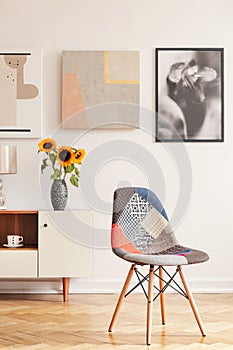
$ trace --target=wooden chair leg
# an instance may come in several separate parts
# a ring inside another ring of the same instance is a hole
[[[160,296],[160,301],[161,315],[162,325],[165,325],[165,297],[164,293],[161,293]],[[163,289],[164,285],[164,283],[162,279],[163,279],[163,270],[161,266],[159,268],[159,277],[160,277],[159,281],[159,285],[160,291]]]
[[[206,336],[201,318],[200,317],[197,307],[190,289],[183,273],[181,266],[177,266],[179,274],[185,290],[186,294],[187,294],[190,305],[194,314],[194,316],[200,329],[202,336]]]
[[[124,284],[118,300],[115,310],[113,314],[112,318],[108,331],[111,332],[113,328],[113,326],[116,320],[120,310],[120,308],[122,304],[126,293],[129,285],[132,278],[135,266],[135,264],[132,264],[127,276],[127,277]]]
[[[151,344],[151,338],[152,320],[153,301],[153,292],[154,274],[154,266],[152,265],[150,266],[149,275],[148,291],[147,308],[147,318],[146,337],[146,344],[149,345]]]

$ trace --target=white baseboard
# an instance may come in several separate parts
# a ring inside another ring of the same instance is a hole
[[[60,279],[39,279],[31,280],[27,279],[23,280],[22,279],[18,280],[14,279],[13,280],[7,279],[0,279],[0,293],[14,293],[27,294],[32,293],[57,294],[62,293],[62,284]],[[70,289],[70,293],[118,293],[121,289],[124,282],[123,280],[108,280],[80,279],[71,279]],[[191,290],[195,293],[233,293],[233,280],[209,280],[205,281],[197,280],[190,280],[189,283]],[[140,292],[139,288],[136,292]]]

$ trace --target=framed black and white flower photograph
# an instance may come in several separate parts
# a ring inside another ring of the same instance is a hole
[[[181,141],[188,142],[224,142],[224,104],[223,93],[224,88],[223,84],[224,78],[223,72],[224,66],[224,48],[156,48],[156,129],[156,141],[167,142],[177,142]]]

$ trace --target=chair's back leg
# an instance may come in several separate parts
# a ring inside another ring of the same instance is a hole
[[[126,293],[131,280],[133,275],[134,269],[136,264],[132,264],[127,276],[127,277],[124,284],[120,295],[114,312],[112,318],[108,331],[111,332],[114,324],[118,315]]]
[[[161,293],[160,296],[160,301],[161,315],[162,325],[165,325],[165,297],[164,293]],[[163,271],[162,266],[159,266],[159,285],[160,291],[162,290],[164,286],[163,277]]]
[[[202,336],[206,336],[204,329],[204,327],[201,319],[196,305],[192,294],[181,268],[181,266],[177,266],[180,277],[184,287],[186,293],[188,297],[189,302],[193,312],[196,320],[200,329]]]
[[[147,309],[147,319],[146,338],[146,344],[149,345],[151,344],[151,338],[152,320],[153,301],[153,293],[154,275],[154,266],[152,265],[150,265],[149,276],[148,290]]]

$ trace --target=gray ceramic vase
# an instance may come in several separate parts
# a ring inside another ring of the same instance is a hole
[[[54,179],[51,189],[51,199],[52,205],[54,210],[64,210],[66,206],[68,198],[68,192],[67,185],[65,181],[65,180],[60,179],[56,179],[55,181]]]

